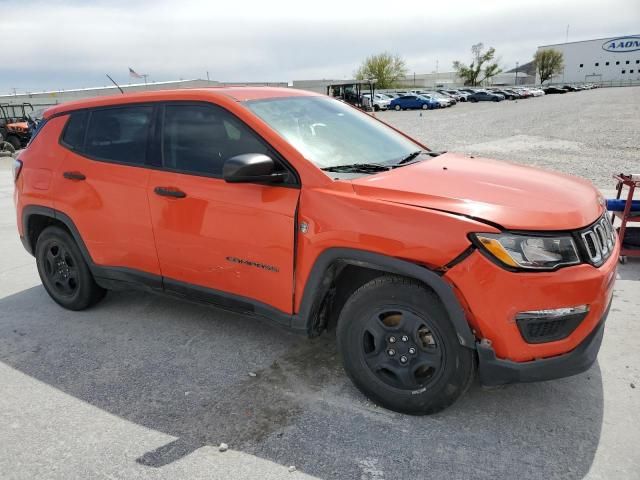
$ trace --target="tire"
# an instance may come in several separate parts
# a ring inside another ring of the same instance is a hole
[[[376,112],[380,110],[380,107],[378,105],[374,105],[374,111],[376,111]]]
[[[401,110],[401,106],[399,105],[395,105],[394,108],[396,111],[400,111]]]
[[[421,110],[426,110],[430,107],[427,106],[429,105],[425,103],[426,104],[422,104],[421,108],[423,109]]]
[[[474,98],[469,100],[471,101],[469,102],[476,103],[478,102],[478,100]]]
[[[499,102],[500,100],[500,99],[496,97],[496,98],[493,99],[494,102]]]
[[[475,351],[460,345],[454,328],[437,296],[423,285],[415,280],[393,275],[385,275],[372,280],[355,291],[346,303],[340,314],[337,329],[338,348],[341,354],[346,372],[358,389],[375,402],[388,409],[399,412],[416,415],[432,414],[442,410],[453,404],[471,385],[475,368]]]
[[[66,309],[77,311],[91,307],[103,298],[107,291],[97,285],[81,252],[75,241],[67,231],[57,226],[51,226],[43,230],[37,240],[35,253],[38,272],[43,285],[47,292],[54,301]]]
[[[19,138],[15,136],[11,135],[7,137],[5,141],[11,144],[15,150],[19,150],[21,147],[21,142]]]

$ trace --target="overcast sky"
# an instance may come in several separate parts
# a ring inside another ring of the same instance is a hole
[[[570,41],[640,33],[640,0],[515,0],[439,2],[440,6],[425,2],[303,0],[293,1],[269,0],[246,2],[240,0],[220,2],[200,0],[48,0],[44,1],[0,0],[0,37],[2,41],[2,57],[0,61],[0,93],[84,87],[106,85],[105,73],[109,73],[120,83],[129,83],[128,66],[156,81],[207,77],[222,81],[283,81],[324,78],[350,78],[361,60],[368,55],[386,50],[404,56],[410,72],[450,71],[453,59],[469,61],[471,45],[478,42],[495,47],[502,67],[507,69],[530,60],[538,45],[564,42],[568,23]]]

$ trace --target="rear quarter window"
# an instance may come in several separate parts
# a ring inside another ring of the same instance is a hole
[[[89,113],[85,111],[79,111],[71,114],[64,131],[62,139],[62,143],[66,146],[74,150],[81,150],[83,145],[86,122]]]

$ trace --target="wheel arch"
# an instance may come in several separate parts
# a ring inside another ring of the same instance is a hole
[[[76,242],[84,258],[88,265],[93,265],[93,261],[79,232],[71,218],[61,212],[50,207],[35,205],[27,205],[22,209],[23,243],[28,252],[33,255],[35,251],[36,242],[39,235],[47,226],[56,225],[64,227],[72,236]]]
[[[436,273],[424,267],[411,262],[384,255],[362,250],[343,248],[331,248],[324,251],[316,260],[307,280],[299,310],[292,320],[292,327],[299,331],[304,331],[311,336],[317,335],[325,328],[330,320],[330,304],[336,295],[335,282],[347,266],[373,271],[375,276],[386,273],[397,274],[418,280],[434,291],[442,303],[456,331],[460,344],[469,348],[475,348],[475,338],[467,322],[464,311],[451,286]]]

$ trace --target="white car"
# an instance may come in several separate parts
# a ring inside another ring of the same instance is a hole
[[[545,93],[542,89],[533,87],[531,88],[527,88],[532,94],[534,97],[543,96],[545,95]]]
[[[376,93],[374,96],[373,107],[375,111],[382,110],[387,110],[392,99],[382,94]],[[363,99],[363,104],[368,107],[370,107],[371,103],[370,99],[370,95],[371,94],[367,93],[362,95]]]

